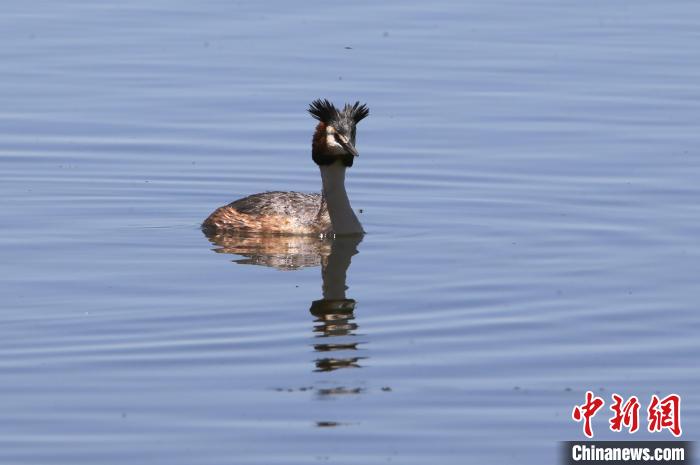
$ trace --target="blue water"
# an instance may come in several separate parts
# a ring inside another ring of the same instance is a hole
[[[87,1],[5,1],[0,22],[0,464],[191,464],[556,463],[559,441],[583,439],[581,428],[569,415],[590,389],[609,403],[612,392],[640,397],[643,411],[652,393],[682,395],[683,439],[696,440],[700,426],[698,278],[700,274],[700,63],[700,6],[694,2],[515,2],[334,2],[122,1],[112,5]],[[247,194],[268,190],[319,191],[321,182],[309,154],[313,122],[304,109],[318,97],[368,103],[372,114],[358,126],[359,159],[348,175],[348,192],[368,234],[359,242],[232,241],[212,244],[198,224],[215,208]],[[594,418],[595,439],[630,439],[607,429],[608,410]],[[664,433],[637,432],[632,438],[671,439]]]

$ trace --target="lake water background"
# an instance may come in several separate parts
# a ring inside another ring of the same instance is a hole
[[[560,440],[584,439],[569,413],[590,388],[609,402],[612,391],[646,401],[652,393],[682,395],[684,439],[696,440],[700,419],[699,361],[700,231],[700,5],[694,2],[531,1],[333,2],[124,1],[113,4],[85,1],[23,2],[9,0],[0,19],[0,464],[188,464],[555,463]],[[367,232],[347,270],[347,309],[326,313],[313,311],[323,292],[320,263],[331,245],[281,244],[264,267],[265,245],[211,244],[198,225],[214,208],[245,195],[266,190],[318,191],[321,182],[309,154],[313,121],[304,110],[317,97],[369,103],[372,115],[358,126],[359,159],[349,173],[348,190]],[[593,420],[597,439],[627,439],[607,430],[607,412]],[[671,434],[639,432],[633,438],[670,439]]]

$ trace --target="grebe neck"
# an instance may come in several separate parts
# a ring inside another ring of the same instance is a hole
[[[345,178],[346,166],[339,162],[328,165],[321,165],[320,168],[323,188],[322,193],[324,201],[326,202],[334,233],[338,235],[356,234],[360,234],[364,233],[361,225],[351,206],[345,187]]]

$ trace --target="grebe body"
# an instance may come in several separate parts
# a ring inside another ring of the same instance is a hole
[[[270,234],[313,235],[363,234],[363,229],[352,208],[345,187],[345,176],[347,168],[351,167],[358,153],[355,147],[356,125],[370,113],[367,106],[358,102],[353,105],[346,104],[341,111],[327,100],[315,100],[307,110],[319,121],[312,140],[312,159],[320,168],[322,183],[321,193],[282,192],[278,191],[255,194],[237,200],[214,211],[202,224],[204,230],[218,232],[232,232]]]
[[[203,223],[203,228],[210,230],[219,230],[276,234],[326,235],[332,232],[332,225],[321,194],[315,194],[296,192],[285,192],[275,191],[255,194],[237,200],[214,211]]]

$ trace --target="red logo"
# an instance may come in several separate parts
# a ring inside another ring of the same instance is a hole
[[[680,437],[682,433],[680,418],[680,411],[681,397],[676,394],[671,394],[661,399],[656,395],[652,395],[647,410],[648,431],[652,433],[668,430],[676,437]],[[630,434],[639,430],[641,405],[637,397],[632,396],[626,400],[618,394],[612,393],[613,404],[609,407],[613,414],[609,421],[610,431],[619,432],[626,428]],[[584,403],[573,408],[572,413],[572,419],[577,422],[583,421],[583,432],[587,438],[593,438],[592,419],[605,404],[604,398],[595,396],[592,391],[587,391]]]
[[[629,429],[629,433],[633,433],[637,431],[639,427],[639,413],[640,405],[637,397],[635,396],[630,397],[623,405],[623,398],[616,394],[611,395],[615,403],[609,408],[616,414],[609,421],[611,430],[617,432],[621,431],[623,426]]]
[[[681,399],[679,395],[673,394],[661,399],[656,395],[652,395],[651,401],[648,408],[648,430],[651,432],[657,432],[667,428],[675,437],[680,437],[682,433],[680,422],[680,407]]]
[[[592,438],[593,434],[591,424],[591,419],[604,404],[605,403],[602,398],[594,396],[593,392],[587,390],[586,397],[586,401],[584,404],[575,406],[572,412],[572,417],[576,422],[584,421],[583,431],[588,438]]]

